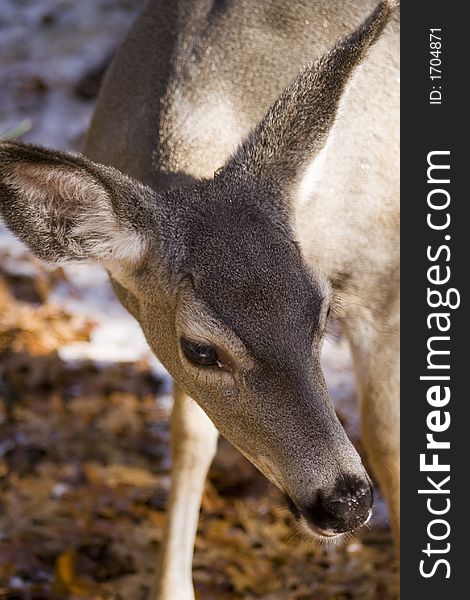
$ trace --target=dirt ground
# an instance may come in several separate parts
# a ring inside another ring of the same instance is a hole
[[[165,503],[169,487],[168,418],[171,408],[171,382],[162,367],[150,353],[138,327],[115,300],[105,275],[98,267],[85,266],[50,269],[39,264],[0,224],[0,599],[102,599],[145,600],[151,582],[162,531]],[[379,495],[371,525],[341,545],[316,546],[298,534],[278,492],[228,443],[222,440],[205,489],[194,560],[194,578],[198,600],[392,600],[397,598],[391,536],[385,506]],[[0,133],[62,149],[80,149],[102,75],[116,47],[141,4],[140,0],[2,0],[0,14]],[[328,383],[341,419],[354,442],[361,447],[349,353],[344,339],[331,336],[325,348],[324,365]]]

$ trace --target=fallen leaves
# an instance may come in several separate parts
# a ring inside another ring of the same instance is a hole
[[[7,274],[0,269],[0,353],[6,351],[17,353],[27,352],[36,356],[43,356],[55,351],[62,346],[72,341],[87,340],[93,324],[82,317],[68,313],[62,309],[45,304],[39,306],[15,299],[7,283]],[[43,299],[47,294],[46,276],[42,275],[41,293],[37,296]],[[35,290],[36,284],[36,276],[31,283],[30,288]]]
[[[90,598],[93,594],[94,585],[93,581],[82,578],[78,576],[76,570],[77,554],[75,549],[68,549],[58,556],[56,560],[54,581],[52,588],[54,593],[59,594],[76,595],[81,597]]]

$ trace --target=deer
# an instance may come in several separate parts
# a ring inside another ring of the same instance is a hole
[[[174,379],[171,486],[157,581],[151,595],[153,600],[194,600],[191,566],[203,487],[220,432],[283,493],[300,528],[315,539],[336,540],[361,527],[370,518],[373,501],[372,481],[333,409],[319,360],[328,319],[336,317],[350,343],[359,398],[363,442],[370,465],[388,501],[395,541],[399,539],[399,370],[398,46],[399,18],[396,1],[357,0],[244,0],[149,0],[118,52],[105,77],[82,156],[9,140],[0,142],[0,212],[6,224],[41,260],[51,263],[85,261],[103,264],[120,301],[139,322],[150,347]]]

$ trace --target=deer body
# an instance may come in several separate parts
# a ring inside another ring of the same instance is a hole
[[[214,453],[218,429],[288,496],[295,515],[306,530],[319,537],[336,537],[368,520],[372,498],[369,478],[334,413],[320,368],[320,347],[331,303],[351,342],[361,404],[364,440],[374,469],[387,497],[397,535],[399,518],[398,291],[398,23],[391,2],[375,2],[250,0],[231,2],[151,0],[120,49],[105,81],[85,147],[85,159],[12,143],[0,145],[0,208],[8,225],[44,260],[86,259],[102,261],[122,302],[138,319],[153,350],[175,378],[172,488],[160,572],[153,598],[188,600],[192,597],[191,558],[204,479]]]

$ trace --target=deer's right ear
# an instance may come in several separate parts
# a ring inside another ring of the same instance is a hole
[[[7,225],[40,259],[51,262],[63,262],[80,260],[97,261],[107,261],[111,260],[136,264],[145,254],[147,242],[146,230],[151,222],[151,208],[155,203],[154,192],[112,168],[96,164],[82,157],[17,142],[0,142],[0,213]]]

